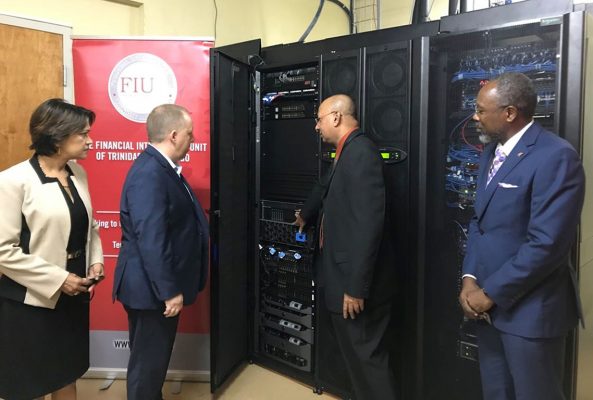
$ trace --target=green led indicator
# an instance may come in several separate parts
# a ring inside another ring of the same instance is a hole
[[[334,159],[336,155],[336,152],[331,152],[330,155],[331,158]]]
[[[390,157],[390,153],[386,152],[381,152],[381,157],[384,159],[389,159]]]

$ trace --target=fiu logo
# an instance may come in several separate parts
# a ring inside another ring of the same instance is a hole
[[[162,59],[150,53],[135,53],[125,57],[116,64],[109,77],[108,88],[109,97],[115,109],[124,117],[135,122],[144,123],[152,109],[158,105],[167,103],[171,104],[175,102],[177,94],[177,80],[171,67]]]

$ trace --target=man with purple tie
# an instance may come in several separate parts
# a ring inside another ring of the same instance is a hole
[[[463,266],[463,282],[459,300],[466,317],[480,320],[477,331],[484,400],[564,400],[563,384],[565,336],[576,327],[580,312],[575,271],[571,262],[571,249],[575,241],[584,195],[584,173],[578,154],[568,142],[546,130],[533,121],[538,96],[529,78],[520,73],[507,73],[486,84],[478,93],[475,119],[487,144],[481,157],[474,216],[470,224],[467,251]]]

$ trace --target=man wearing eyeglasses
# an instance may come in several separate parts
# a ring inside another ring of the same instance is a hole
[[[528,76],[517,73],[507,73],[485,85],[478,94],[475,120],[489,144],[481,156],[474,216],[470,224],[468,245],[463,267],[463,285],[459,300],[467,318],[484,320],[477,324],[480,366],[484,400],[564,400],[563,388],[565,337],[575,327],[580,314],[575,272],[571,264],[571,248],[575,239],[584,196],[584,172],[578,155],[568,142],[549,132],[533,121],[538,97]]]
[[[395,255],[385,209],[385,189],[383,171],[383,163],[378,150],[369,138],[361,132],[355,114],[355,105],[351,98],[345,95],[334,95],[322,102],[318,110],[315,129],[324,141],[336,147],[335,160],[327,175],[314,189],[302,209],[295,214],[300,230],[319,215],[318,283],[324,296],[324,303],[329,311],[331,322],[337,342],[346,364],[356,399],[396,399],[395,382],[389,367],[389,357],[384,338],[390,319],[392,297],[394,290]]]

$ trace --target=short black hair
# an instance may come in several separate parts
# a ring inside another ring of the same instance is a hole
[[[39,105],[31,115],[29,126],[29,130],[31,137],[31,144],[29,148],[39,155],[50,156],[57,153],[59,144],[73,134],[79,133],[85,130],[87,124],[92,125],[95,120],[95,113],[85,108],[71,104],[60,98],[53,98],[45,101]]]
[[[530,78],[521,73],[512,72],[510,73],[504,73],[495,79],[496,85],[496,90],[499,100],[500,106],[512,106],[516,107],[520,115],[529,119],[533,117],[537,104],[537,95],[533,84]]]

